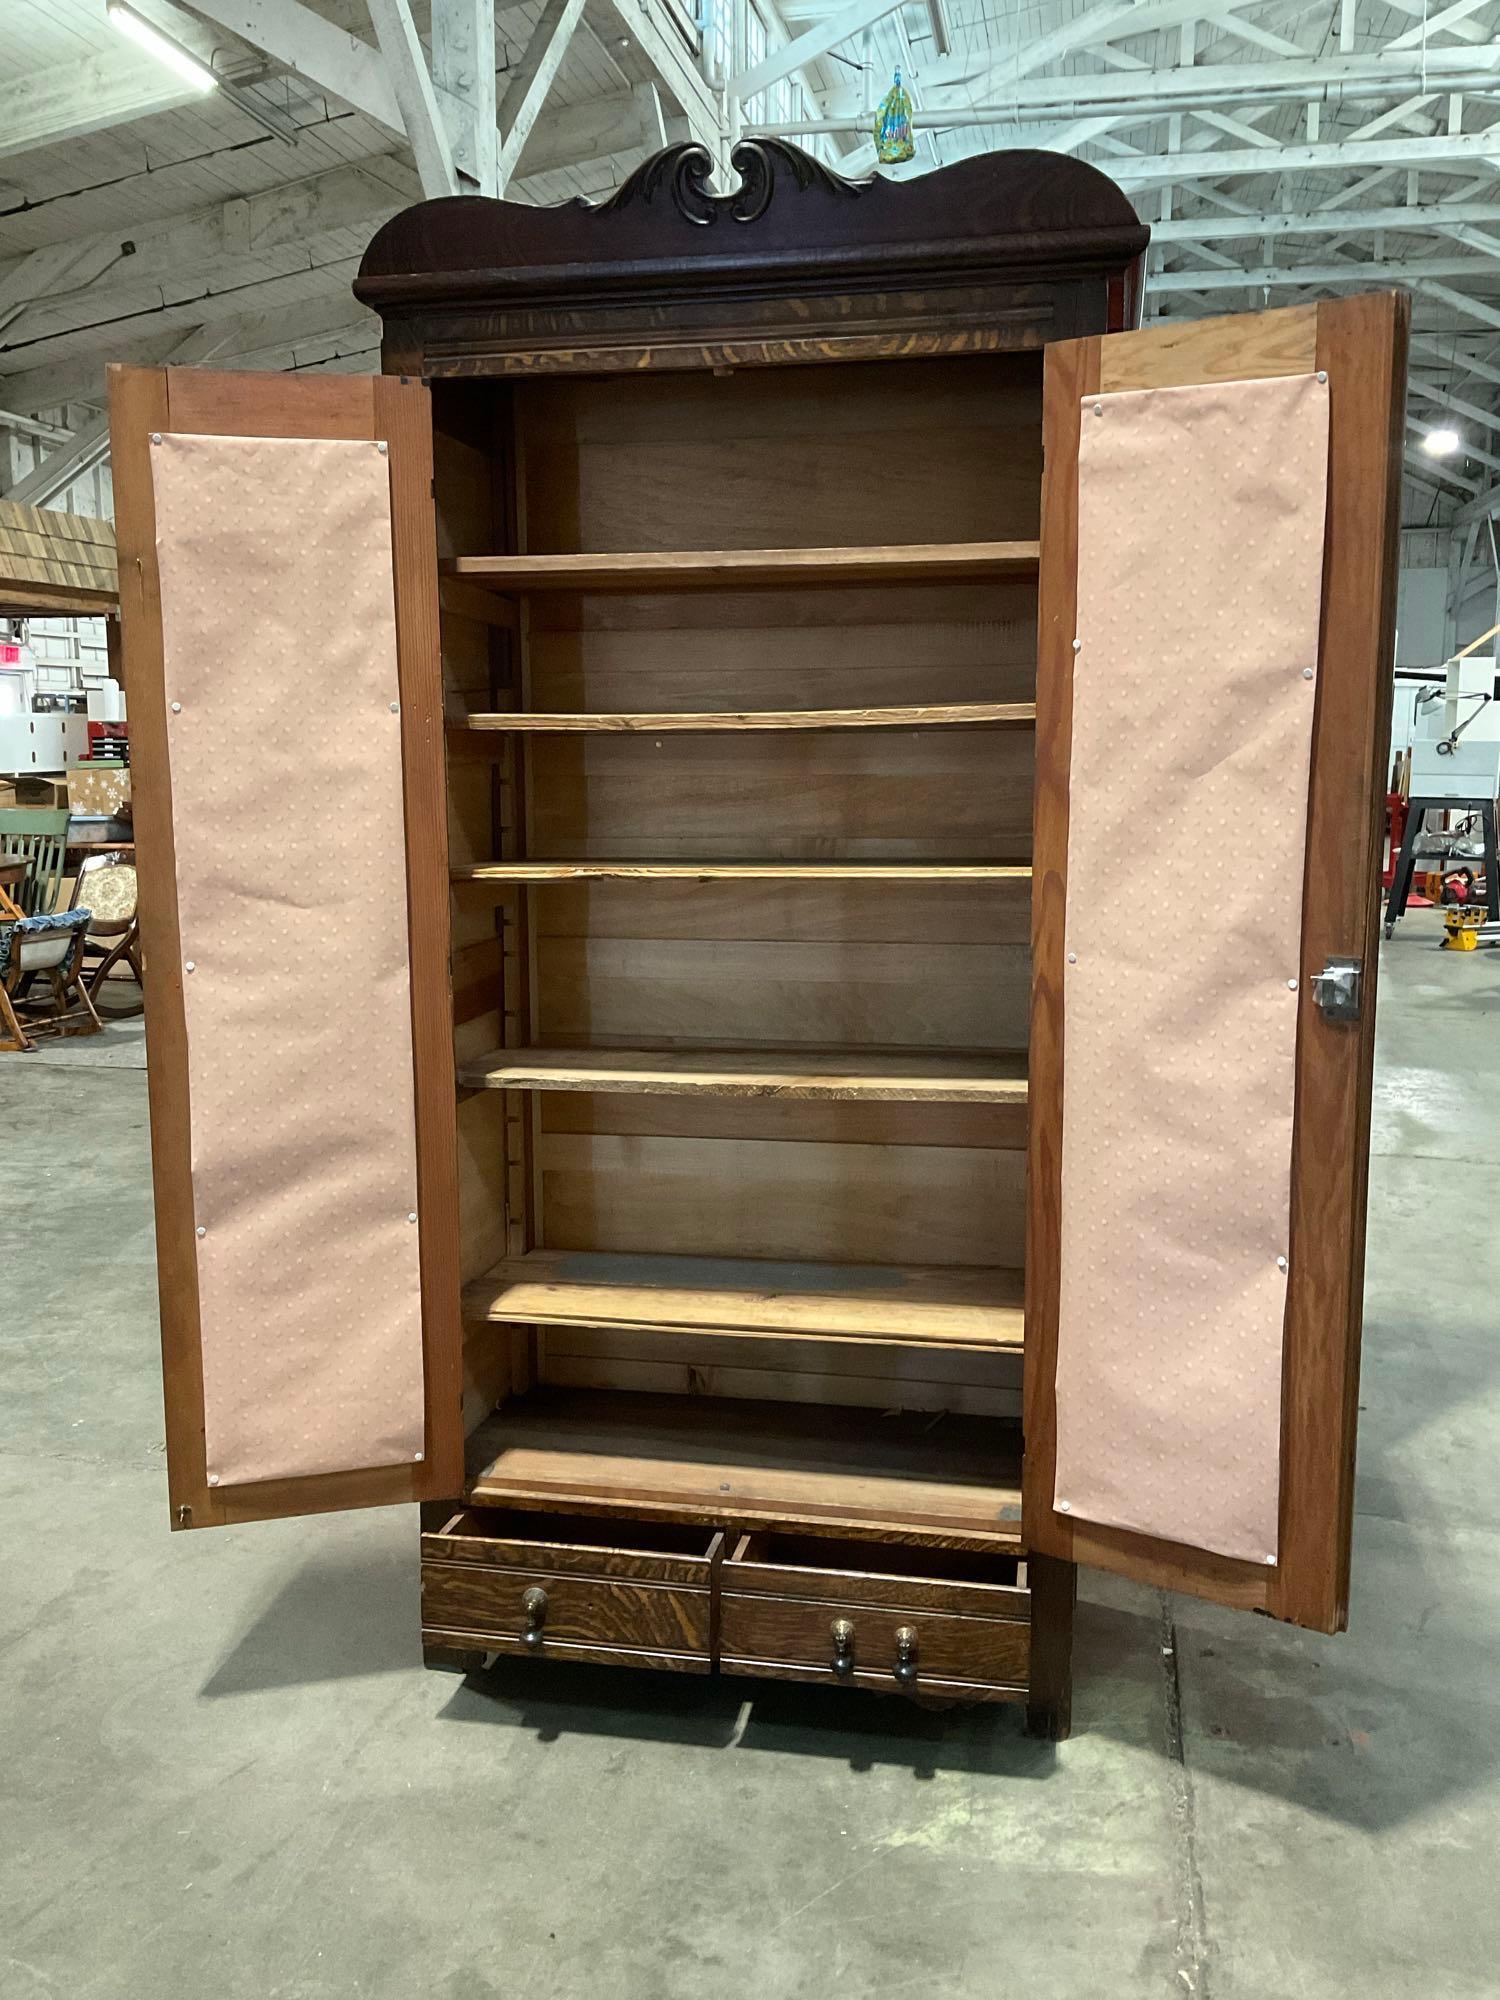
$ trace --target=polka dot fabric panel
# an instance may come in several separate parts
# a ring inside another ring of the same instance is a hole
[[[1078,631],[1074,659],[1064,982],[1062,1202],[1055,1506],[1073,1516],[1245,1560],[1277,1559],[1282,1377],[1298,1005],[1301,913],[1321,597],[1329,430],[1327,385],[1311,375],[1103,395],[1083,403],[1079,460]]]
[[[424,1414],[402,780],[388,462],[375,443],[166,434],[152,447],[188,1068],[209,1483],[226,1485],[411,1462],[423,1452]]]

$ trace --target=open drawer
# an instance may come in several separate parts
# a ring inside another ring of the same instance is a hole
[[[966,1699],[1023,1700],[1027,1697],[1030,1655],[1030,1596],[1021,1562],[1003,1556],[759,1532],[741,1535],[720,1570],[720,1664],[725,1673],[837,1682],[889,1691],[949,1695]]]
[[[473,1654],[491,1652],[582,1660],[707,1673],[713,1658],[713,1582],[724,1538],[712,1530],[660,1522],[625,1521],[480,1508],[456,1511],[438,1531],[422,1534],[422,1624],[424,1651],[460,1663]]]

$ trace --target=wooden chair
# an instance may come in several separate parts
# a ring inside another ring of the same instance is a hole
[[[83,858],[73,888],[71,907],[87,906],[92,912],[83,948],[83,975],[91,997],[97,998],[105,981],[122,960],[133,975],[142,998],[135,1006],[111,1010],[111,1019],[141,1012],[144,1005],[144,979],[139,937],[137,872],[133,859],[121,853],[101,853]]]
[[[26,916],[50,913],[55,907],[63,870],[70,813],[66,810],[7,808],[0,810],[0,850],[26,859],[29,869],[16,900]]]
[[[34,1032],[52,1035],[90,1034],[102,1031],[102,1024],[82,979],[83,945],[93,913],[84,908],[32,915],[16,914],[18,906],[0,890],[0,1008],[0,1027],[6,1031],[0,1050],[16,1052],[34,1049]],[[44,977],[51,986],[53,1013],[46,1021],[22,1023],[15,1004],[35,977]]]

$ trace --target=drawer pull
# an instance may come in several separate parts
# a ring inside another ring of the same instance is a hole
[[[852,1673],[854,1664],[854,1627],[851,1621],[842,1618],[834,1621],[831,1627],[831,1636],[833,1648],[832,1669],[838,1677],[846,1677]]]
[[[909,1626],[900,1626],[895,1633],[896,1657],[894,1676],[902,1686],[908,1687],[915,1683],[918,1674],[917,1661],[918,1638],[915,1629]]]
[[[526,1645],[533,1648],[539,1647],[542,1642],[544,1625],[548,1609],[548,1599],[546,1591],[533,1585],[525,1591],[522,1598],[522,1609],[527,1623],[523,1638]]]

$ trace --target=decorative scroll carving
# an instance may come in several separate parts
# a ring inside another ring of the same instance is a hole
[[[740,177],[740,185],[729,194],[714,194],[709,185],[714,163],[707,149],[694,141],[665,149],[643,163],[606,201],[597,204],[582,198],[571,205],[594,212],[620,211],[638,203],[648,206],[667,196],[688,223],[709,227],[725,216],[743,224],[762,218],[773,200],[779,165],[801,193],[813,188],[837,196],[856,197],[874,184],[876,176],[857,182],[839,176],[803,150],[773,138],[742,141],[731,150],[730,163]]]

